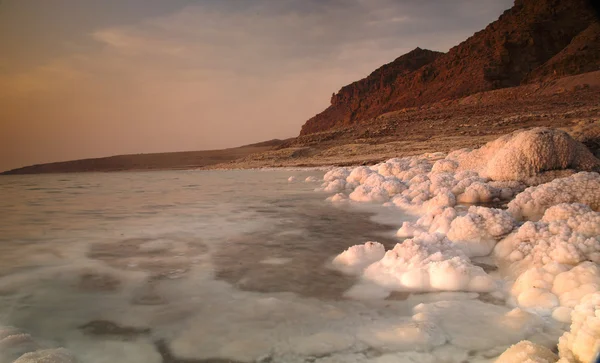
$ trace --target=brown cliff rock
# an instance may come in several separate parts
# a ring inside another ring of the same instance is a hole
[[[445,54],[417,49],[380,68],[365,79],[344,87],[332,97],[332,104],[326,110],[307,121],[302,127],[301,136],[355,123],[392,111],[408,107],[413,107],[449,99],[455,99],[479,92],[520,85],[530,77],[535,80],[548,75],[569,75],[583,72],[594,67],[584,63],[589,56],[579,56],[580,44],[592,39],[596,31],[593,25],[596,16],[587,0],[517,0],[512,8],[506,11],[495,21]],[[597,54],[597,45],[588,46],[589,52]]]
[[[566,76],[590,72],[600,70],[600,21],[595,21],[573,39],[570,44],[541,66],[535,69],[526,77],[525,82],[529,83],[549,80]]]

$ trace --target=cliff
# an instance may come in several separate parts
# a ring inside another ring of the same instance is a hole
[[[388,64],[383,66],[364,79],[344,87],[331,98],[331,106],[305,123],[302,128],[301,136],[360,122],[388,112],[450,99],[455,99],[479,92],[516,86],[529,82],[556,78],[591,71],[598,69],[598,26],[591,5],[585,0],[517,0],[512,8],[505,11],[498,19],[445,54],[418,48]]]

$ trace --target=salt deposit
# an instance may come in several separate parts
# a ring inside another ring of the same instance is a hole
[[[592,261],[600,264],[600,228],[596,222],[600,220],[600,213],[592,211],[589,207],[578,204],[574,205],[560,204],[547,210],[540,222],[526,222],[512,234],[500,242],[496,247],[494,253],[502,264],[511,263],[513,271],[533,266],[537,266],[553,262],[571,265],[576,265],[584,261]]]
[[[495,289],[495,282],[480,267],[473,265],[460,249],[454,248],[452,242],[440,235],[423,233],[415,237],[398,244],[378,261],[368,266],[364,272],[364,278],[377,283],[391,290],[406,291],[491,291]]]
[[[509,203],[508,208],[509,212],[518,219],[525,219],[535,220],[541,217],[547,208],[562,203],[582,203],[597,211],[600,210],[600,174],[588,172],[581,172],[566,178],[556,179],[548,183],[533,187],[528,188],[517,196]]]
[[[53,349],[41,350],[24,354],[19,358],[14,361],[14,363],[76,363],[77,361],[73,355],[65,349],[60,348],[58,349]]]
[[[11,362],[26,353],[32,352],[39,349],[39,344],[27,333],[13,327],[0,327],[0,362]]]
[[[598,348],[600,336],[591,301],[597,305],[600,274],[600,174],[583,170],[598,170],[600,163],[586,148],[561,131],[538,128],[506,135],[476,150],[463,149],[433,158],[429,155],[392,159],[373,166],[333,172],[325,180],[323,189],[339,192],[333,199],[382,204],[390,208],[397,208],[420,217],[414,221],[404,221],[395,235],[405,239],[383,255],[383,246],[373,243],[351,248],[336,258],[337,267],[347,272],[360,273],[361,280],[347,295],[364,299],[367,295],[386,297],[384,290],[407,291],[462,291],[491,292],[522,316],[539,316],[552,320],[551,326],[572,323],[571,331],[561,338],[561,361],[589,361]],[[559,359],[544,346],[525,341],[513,346],[502,355],[500,362],[516,361],[551,362]],[[410,325],[395,332],[390,331],[381,334],[400,339],[386,343],[401,349],[405,341],[416,346],[431,344],[432,335],[422,335],[420,325]],[[491,276],[469,258],[489,258],[500,267],[498,273]],[[478,206],[463,208],[461,204],[501,203],[508,200],[508,210]],[[491,346],[516,343],[526,336],[521,336],[517,341],[495,342]],[[535,338],[547,345],[559,336],[553,332],[551,340]],[[394,183],[394,188],[385,188],[385,183]],[[474,331],[466,340],[478,336]]]
[[[420,304],[414,308],[414,314],[412,319],[416,321],[433,323],[443,331],[452,345],[473,350],[491,350],[498,346],[505,347],[533,335],[543,326],[543,321],[537,316],[518,309],[511,309],[500,306],[492,306],[477,300],[469,300],[465,301],[442,301],[426,304]]]
[[[468,256],[472,257],[489,255],[496,244],[497,240],[512,231],[515,225],[514,219],[505,211],[491,208],[471,206],[466,214],[456,217],[451,223],[447,235],[450,240]]]
[[[558,356],[546,347],[527,341],[522,341],[508,348],[494,363],[550,363],[558,361]]]
[[[600,350],[600,291],[586,295],[574,309],[572,313],[572,323],[569,331],[564,334],[560,339],[558,345],[561,361],[572,362],[594,362],[598,358]]]
[[[332,263],[337,267],[346,271],[351,272],[358,273],[371,264],[383,258],[385,254],[385,248],[381,243],[375,242],[367,242],[363,245],[356,245],[351,247],[336,257]]]
[[[522,180],[548,170],[565,169],[572,169],[587,170],[600,167],[600,163],[586,147],[572,138],[566,132],[544,128],[535,128],[528,130],[519,130],[499,138],[476,150],[457,153],[451,156],[459,165],[458,170],[470,170],[477,171],[481,176],[495,180]]]

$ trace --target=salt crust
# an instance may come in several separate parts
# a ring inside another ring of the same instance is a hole
[[[411,291],[504,291],[509,306],[566,324],[571,323],[571,330],[560,339],[560,361],[588,361],[597,350],[600,337],[598,305],[600,278],[600,174],[593,172],[574,172],[570,170],[597,170],[600,163],[586,148],[561,131],[539,128],[507,135],[476,150],[458,150],[434,161],[430,155],[391,159],[371,167],[334,168],[324,178],[323,190],[338,192],[331,200],[378,203],[420,216],[415,222],[404,222],[396,235],[406,239],[382,255],[383,246],[375,242],[350,248],[334,259],[334,265],[343,270],[360,275],[362,280],[371,282],[390,290]],[[557,357],[531,342],[521,342],[507,351],[502,359],[522,359],[533,362],[556,361]],[[491,255],[500,268],[501,280],[495,280],[472,262],[471,258]],[[458,204],[500,203],[509,200],[507,210],[477,206],[458,208]],[[570,175],[527,188],[526,183],[536,183],[551,177]]]

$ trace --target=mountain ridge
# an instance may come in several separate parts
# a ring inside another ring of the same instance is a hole
[[[345,125],[357,123],[384,113],[408,107],[414,107],[449,99],[456,99],[475,93],[508,87],[591,71],[599,69],[600,62],[593,60],[586,66],[573,50],[565,57],[576,61],[548,64],[549,71],[532,72],[544,65],[568,47],[577,36],[589,29],[591,36],[581,38],[582,42],[594,43],[596,29],[593,25],[595,21],[595,14],[587,0],[517,0],[512,8],[507,10],[495,21],[445,53],[416,49],[379,68],[366,78],[343,87],[333,96],[329,107],[306,122],[302,127],[300,136]],[[394,80],[382,88],[376,81],[381,73]],[[395,63],[400,58],[403,64],[414,64],[420,67],[397,67]],[[431,56],[420,63],[415,58],[423,57],[423,52],[431,52]],[[593,43],[589,53],[599,54]]]

